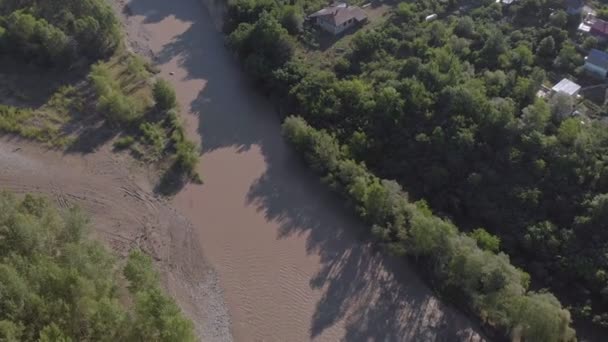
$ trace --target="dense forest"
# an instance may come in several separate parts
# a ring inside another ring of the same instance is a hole
[[[21,199],[7,193],[0,193],[0,340],[5,341],[167,341],[195,341],[192,323],[184,317],[175,302],[164,294],[159,286],[158,274],[154,271],[150,257],[137,250],[132,251],[125,266],[119,267],[112,256],[99,244],[87,239],[88,220],[81,212],[75,209],[59,212],[44,198],[27,195]]]
[[[394,3],[385,21],[341,38],[349,42],[343,52],[320,53],[314,38],[324,35],[304,18],[327,4],[316,1],[283,2],[271,0],[237,0],[230,2],[226,23],[227,42],[254,80],[268,94],[280,101],[284,112],[301,116],[287,122],[286,134],[326,180],[354,202],[359,214],[374,226],[373,231],[396,252],[414,256],[427,255],[427,261],[441,268],[430,273],[444,285],[465,294],[466,305],[491,325],[510,327],[490,317],[501,311],[499,303],[483,303],[488,285],[477,273],[484,267],[493,267],[487,256],[488,263],[460,261],[460,272],[473,272],[469,284],[454,283],[445,267],[454,256],[444,249],[419,251],[417,232],[419,216],[413,208],[398,209],[390,194],[402,193],[396,183],[379,182],[379,178],[394,180],[415,200],[425,200],[427,209],[445,220],[428,221],[423,227],[430,240],[435,230],[453,231],[448,219],[477,240],[477,247],[508,254],[512,263],[531,275],[531,289],[549,288],[567,305],[575,318],[608,328],[608,235],[604,232],[608,210],[608,128],[599,118],[607,110],[597,105],[593,116],[569,117],[574,99],[560,94],[547,99],[535,96],[542,85],[553,84],[566,76],[584,84],[601,83],[586,76],[582,69],[585,53],[591,48],[606,49],[605,44],[590,36],[576,34],[581,15],[567,15],[565,2],[554,0],[521,0],[509,6],[491,1],[426,1]],[[459,252],[459,258],[476,258],[481,251],[467,241]],[[517,274],[504,269],[498,287],[522,283],[504,274]],[[571,336],[566,333],[559,338],[527,338],[536,341],[568,340]],[[360,192],[384,195],[362,199]],[[438,20],[426,21],[426,15],[438,13]],[[508,264],[507,256],[496,257]],[[374,206],[372,217],[367,206]]]
[[[0,13],[5,14],[0,22],[0,49],[6,53],[13,54],[26,61],[38,63],[44,65],[53,65],[68,66],[77,59],[83,57],[94,60],[109,56],[120,43],[121,35],[119,24],[110,7],[102,1],[96,0],[59,0],[49,1],[27,0],[1,0],[0,5]]]

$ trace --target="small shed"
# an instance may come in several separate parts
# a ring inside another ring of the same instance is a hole
[[[563,93],[570,96],[577,96],[581,88],[581,86],[574,82],[566,78],[564,78],[558,83],[554,86],[551,89],[553,93]]]
[[[608,75],[608,53],[604,52],[593,48],[585,59],[584,69],[590,73],[600,78],[605,79]]]

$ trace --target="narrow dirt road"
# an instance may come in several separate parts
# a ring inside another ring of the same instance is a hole
[[[191,136],[202,137],[204,155],[200,167],[205,185],[188,185],[173,199],[173,204],[193,222],[208,260],[217,269],[232,322],[232,334],[237,341],[303,341],[308,340],[339,341],[459,341],[479,340],[472,323],[458,312],[440,302],[404,261],[384,257],[359,238],[364,230],[343,207],[339,200],[327,191],[298,159],[281,138],[279,120],[267,101],[256,94],[224,47],[222,38],[200,0],[129,0],[125,21],[131,39],[139,49],[150,49],[164,76],[176,87]]]

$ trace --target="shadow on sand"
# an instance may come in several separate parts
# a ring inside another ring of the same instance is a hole
[[[240,151],[246,151],[254,145],[259,145],[267,164],[267,172],[252,185],[245,201],[264,214],[267,219],[281,223],[278,238],[307,234],[307,252],[321,256],[322,269],[309,280],[310,288],[326,289],[310,321],[310,337],[314,338],[339,321],[347,322],[345,340],[352,341],[374,340],[379,341],[463,341],[472,338],[471,323],[459,313],[438,301],[406,261],[385,255],[373,249],[367,238],[367,230],[343,206],[337,196],[331,194],[303,164],[281,138],[279,117],[267,100],[259,96],[244,77],[231,55],[224,47],[223,41],[207,14],[195,13],[188,10],[196,6],[205,11],[201,0],[190,0],[197,5],[177,6],[170,0],[130,0],[132,14],[144,16],[147,23],[155,23],[170,15],[191,25],[187,31],[165,46],[156,57],[158,63],[167,63],[175,58],[188,73],[188,79],[206,80],[206,86],[191,104],[181,104],[200,119],[199,131],[204,141],[203,153],[226,147],[235,147]],[[137,12],[141,8],[153,8],[146,12]]]

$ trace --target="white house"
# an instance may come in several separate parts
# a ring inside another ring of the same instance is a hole
[[[364,23],[367,19],[367,15],[362,9],[356,6],[350,6],[345,3],[338,3],[324,8],[308,16],[309,19],[315,20],[316,24],[326,31],[336,35],[357,24]]]
[[[592,49],[589,54],[585,59],[584,69],[590,73],[598,77],[603,79],[608,77],[608,54],[602,51],[596,49]]]

